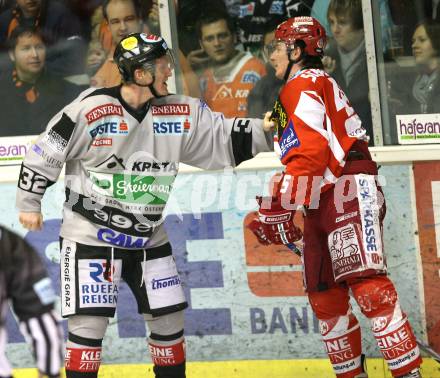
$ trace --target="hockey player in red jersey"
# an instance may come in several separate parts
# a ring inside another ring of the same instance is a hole
[[[388,277],[383,250],[382,234],[385,203],[382,190],[377,181],[377,167],[367,148],[368,138],[359,118],[345,95],[333,78],[324,72],[321,59],[326,42],[325,30],[313,17],[298,17],[289,19],[277,27],[271,60],[276,70],[276,76],[286,81],[270,118],[266,116],[265,127],[276,126],[281,162],[286,166],[273,197],[259,198],[259,215],[249,226],[263,244],[285,244],[296,252],[303,238],[304,279],[310,303],[319,321],[320,329],[327,353],[338,378],[368,377],[363,367],[360,326],[349,305],[350,289],[363,314],[370,320],[371,328],[378,346],[394,377],[421,377],[419,367],[422,361],[415,337],[406,315],[401,309],[395,287]],[[304,235],[293,222],[293,216],[299,205],[304,207]]]

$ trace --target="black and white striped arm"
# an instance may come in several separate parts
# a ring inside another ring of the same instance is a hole
[[[20,322],[20,329],[26,340],[32,347],[39,372],[50,377],[59,377],[60,371],[63,364],[63,333],[58,316],[53,309],[38,316]]]

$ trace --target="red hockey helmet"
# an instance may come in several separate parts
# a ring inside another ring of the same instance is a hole
[[[296,41],[301,40],[305,43],[304,51],[306,55],[322,57],[327,41],[326,33],[324,28],[314,17],[293,17],[295,18],[290,18],[279,25],[278,26],[275,32],[275,40],[284,42],[289,50],[293,47]]]

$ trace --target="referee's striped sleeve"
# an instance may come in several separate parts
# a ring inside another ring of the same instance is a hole
[[[58,376],[63,363],[63,332],[61,328],[60,322],[54,310],[36,316],[20,322],[20,329],[27,341],[32,347],[38,370],[45,375],[54,376]]]

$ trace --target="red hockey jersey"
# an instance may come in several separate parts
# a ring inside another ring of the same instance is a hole
[[[358,141],[369,156],[367,147],[368,138],[359,118],[350,104],[346,96],[334,79],[322,70],[318,69],[304,69],[296,74],[283,88],[273,110],[272,117],[276,122],[280,157],[282,162],[286,167],[279,194],[290,193],[291,203],[298,205],[309,205],[312,192],[318,194],[330,188],[342,174],[348,153],[354,143]]]

